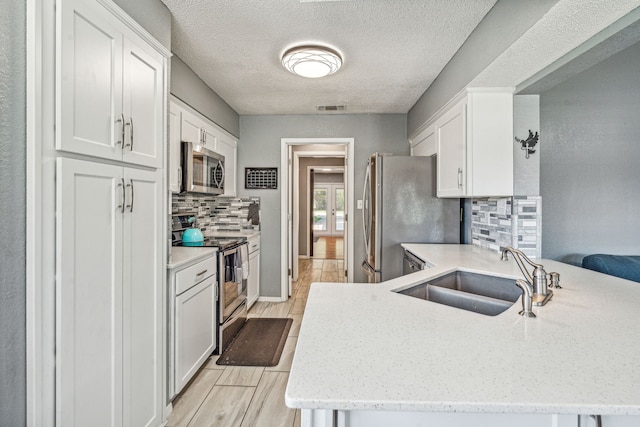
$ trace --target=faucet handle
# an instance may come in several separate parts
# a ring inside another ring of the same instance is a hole
[[[516,284],[522,291],[522,310],[518,313],[522,316],[527,317],[534,318],[537,316],[532,312],[533,296],[533,286],[529,283],[523,280],[520,279],[516,280]]]
[[[550,272],[549,275],[549,287],[554,287],[560,289],[561,289],[561,287],[559,283],[560,277],[559,273],[555,272]]]

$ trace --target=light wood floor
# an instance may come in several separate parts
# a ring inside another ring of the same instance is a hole
[[[333,282],[342,281],[338,274],[343,260],[299,259],[299,279],[292,284],[292,295],[287,302],[279,303],[256,302],[249,311],[249,317],[289,317],[293,320],[279,365],[274,367],[225,367],[216,365],[217,356],[212,356],[181,394],[174,402],[174,409],[167,422],[168,427],[181,426],[199,427],[204,426],[239,427],[293,427],[300,426],[300,411],[287,408],[284,402],[284,395],[299,331],[311,283],[315,281]]]
[[[330,259],[344,259],[344,241],[342,236],[320,236],[317,242],[313,242],[313,258]]]

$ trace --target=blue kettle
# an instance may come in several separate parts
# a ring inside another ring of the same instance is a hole
[[[182,246],[203,246],[204,237],[202,232],[199,228],[195,228],[195,222],[192,227],[184,230],[182,236]],[[190,222],[193,223],[195,219],[191,217]]]

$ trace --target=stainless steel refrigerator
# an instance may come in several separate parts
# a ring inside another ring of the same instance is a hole
[[[435,157],[384,155],[375,152],[369,159],[364,182],[363,201],[363,221],[365,253],[362,269],[367,274],[369,282],[376,283],[392,279],[402,275],[403,252],[400,243],[460,243],[460,199],[440,199],[436,197],[436,166]]]

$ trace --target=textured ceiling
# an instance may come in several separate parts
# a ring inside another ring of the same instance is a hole
[[[544,82],[523,93],[538,93],[542,90],[546,90],[638,41],[637,25],[632,25],[617,34],[609,34],[640,18],[640,0],[618,0],[614,1],[592,0],[561,0],[542,18],[470,82],[470,86],[510,86],[517,87],[522,85],[529,86],[544,78]],[[567,66],[555,71],[547,68],[569,57],[576,58]],[[595,43],[602,43],[599,47],[586,52],[582,52],[583,47]],[[554,75],[545,77],[549,72]]]
[[[497,0],[351,0],[347,1],[279,0],[162,0],[172,13],[172,50],[239,114],[314,114],[318,105],[346,105],[345,113],[406,113],[424,92]],[[321,79],[307,79],[290,74],[280,66],[281,55],[288,48],[301,43],[321,43],[335,48],[343,54],[344,66],[337,74]]]

